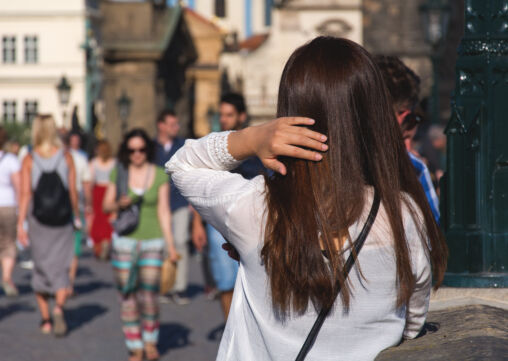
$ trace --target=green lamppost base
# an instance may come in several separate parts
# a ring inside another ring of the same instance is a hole
[[[492,273],[446,273],[444,278],[443,285],[450,287],[477,288],[504,288],[508,287],[508,274]]]

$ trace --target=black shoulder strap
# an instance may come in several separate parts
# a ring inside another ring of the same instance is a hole
[[[121,162],[117,162],[117,166],[116,167],[117,171],[116,180],[116,199],[118,200],[120,197],[128,194],[128,170]]]
[[[370,231],[378,212],[380,204],[380,199],[376,191],[375,193],[372,206],[369,215],[357,239],[354,243],[353,248],[344,266],[344,279],[346,279]],[[331,307],[325,307],[320,312],[301,349],[295,361],[303,361],[312,347],[323,324],[331,309]],[[337,288],[335,300],[340,292],[340,286],[337,282]]]

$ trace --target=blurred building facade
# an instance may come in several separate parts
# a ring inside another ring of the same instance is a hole
[[[197,55],[180,7],[168,7],[163,3],[152,1],[126,2],[111,1],[103,1],[100,8],[103,18],[102,27],[104,68],[102,98],[104,105],[103,114],[99,115],[99,126],[103,127],[103,134],[115,145],[119,144],[123,132],[135,127],[143,127],[151,136],[155,135],[157,113],[165,108],[171,108],[176,110],[183,124],[183,133],[187,133],[191,119],[189,119],[192,97],[185,85],[186,81],[185,72],[189,65],[195,62]],[[129,104],[127,110],[120,109],[121,99]]]
[[[218,26],[229,39],[228,41],[242,41],[256,34],[267,32],[272,23],[272,7],[275,0],[184,0],[179,2],[198,13]],[[173,5],[178,4],[178,0],[169,0],[168,4]]]
[[[192,128],[188,135],[201,136],[208,134],[211,130],[211,121],[210,117],[216,112],[220,98],[221,88],[221,71],[219,67],[220,58],[223,48],[223,35],[221,29],[213,22],[191,9],[187,8],[184,12],[184,18],[190,33],[197,55],[196,61],[187,69],[186,76],[186,86],[189,90],[191,98],[192,109],[190,109],[190,113]]]
[[[6,121],[21,121],[29,124],[37,113],[49,113],[53,114],[59,126],[70,127],[72,110],[76,107],[76,117],[83,126],[87,118],[87,73],[85,44],[87,36],[87,22],[100,17],[93,5],[94,1],[74,0],[20,0],[14,1],[0,0],[0,36],[2,45],[0,68],[0,100],[2,118]],[[61,105],[56,87],[64,76],[71,87],[69,103],[65,107]]]
[[[348,38],[358,43],[363,44],[362,7],[362,0],[286,0],[273,2],[269,24],[264,32],[258,33],[237,42],[226,42],[226,50],[221,58],[221,68],[225,77],[229,82],[230,89],[242,92],[246,98],[251,122],[262,122],[273,118],[276,112],[277,94],[281,74],[285,63],[294,50],[308,41],[319,35],[328,35]]]

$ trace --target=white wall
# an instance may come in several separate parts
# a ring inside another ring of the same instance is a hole
[[[215,22],[228,33],[233,32],[237,32],[239,41],[244,40],[246,36],[245,31],[245,0],[226,0],[226,18],[217,18],[215,15],[215,1],[211,0],[195,0],[195,5],[194,10],[209,19],[211,19]],[[268,28],[265,24],[265,0],[251,0],[252,28],[252,34],[266,33]]]
[[[288,18],[283,19],[282,11],[274,11],[272,15],[273,24],[269,37],[265,43],[255,51],[240,55],[242,62],[236,63],[230,59],[222,64],[232,73],[242,71],[244,82],[244,93],[250,113],[255,118],[271,117],[275,115],[279,83],[283,68],[289,57],[295,49],[312,39],[320,35],[316,28],[324,22],[330,20],[338,20],[347,22],[351,27],[351,31],[344,36],[358,43],[362,44],[362,13],[360,8],[356,10],[302,10],[290,14],[289,23],[287,22]],[[286,28],[283,22],[286,21]]]
[[[7,100],[17,100],[17,107],[18,119],[23,120],[24,100],[36,100],[38,104],[38,112],[53,113],[59,125],[64,125],[62,118],[62,110],[59,104],[56,85],[64,74],[72,87],[68,113],[68,120],[74,105],[78,105],[78,118],[83,125],[86,120],[85,115],[85,88],[86,66],[85,52],[81,47],[85,41],[85,0],[20,0],[14,1],[0,0],[0,38],[6,35],[16,36],[16,64],[4,64],[0,55],[0,114],[3,114],[2,101]],[[24,64],[24,35],[36,35],[38,39],[38,62],[34,64]]]

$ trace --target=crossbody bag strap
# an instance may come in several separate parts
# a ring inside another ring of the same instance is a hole
[[[375,193],[372,206],[367,219],[358,237],[344,266],[344,280],[346,280],[350,271],[353,266],[358,255],[370,231],[378,212],[380,204],[380,199],[376,191]],[[325,307],[320,312],[303,345],[295,360],[296,361],[303,361],[312,347],[323,324],[331,309],[331,307]],[[340,292],[340,285],[337,281],[337,289],[334,302]]]

